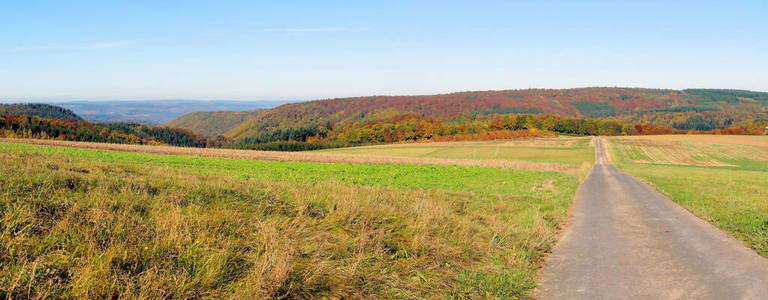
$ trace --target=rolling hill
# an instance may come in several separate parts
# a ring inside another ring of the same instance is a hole
[[[21,104],[0,104],[0,114],[18,114],[31,116],[35,116],[43,118],[63,119],[82,120],[82,118],[70,110],[62,107],[47,104],[31,103],[25,103]]]
[[[259,112],[222,135],[228,138],[239,140],[280,129],[295,128],[328,124],[346,124],[358,122],[374,122],[408,115],[422,118],[448,120],[486,115],[513,114],[550,114],[568,117],[605,119],[634,124],[653,124],[673,127],[683,130],[709,130],[729,127],[734,123],[768,119],[768,93],[737,90],[696,89],[678,90],[623,88],[580,88],[576,89],[539,89],[467,92],[421,96],[377,96],[323,100],[287,104]],[[232,117],[224,113],[215,117],[228,120],[225,127],[232,126]],[[226,122],[209,119],[206,126]]]
[[[79,101],[55,103],[55,105],[70,109],[87,120],[97,122],[137,122],[146,125],[154,125],[166,123],[185,114],[201,111],[244,111],[258,109],[272,108],[291,101],[248,101],[214,100],[207,101],[201,100],[154,100],[128,101],[106,100],[104,101]]]
[[[185,129],[209,137],[214,137],[222,135],[236,127],[257,114],[260,110],[254,110],[250,111],[203,111],[186,114],[166,124],[166,126]]]
[[[173,146],[201,147],[214,146],[215,142],[183,129],[167,127],[150,127],[139,124],[114,122],[108,123],[90,123],[66,108],[45,104],[2,104],[0,108],[0,138],[53,139],[60,140],[128,144],[175,145]]]

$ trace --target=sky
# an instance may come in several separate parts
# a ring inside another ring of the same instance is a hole
[[[768,91],[768,1],[333,1],[161,1],[70,1],[0,0],[0,100],[59,100],[192,99],[275,100],[317,99],[371,95],[413,95],[475,90],[609,86],[663,88],[729,88]]]

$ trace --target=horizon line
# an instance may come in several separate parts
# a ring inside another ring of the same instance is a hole
[[[212,102],[221,101],[244,102],[295,102],[351,98],[374,97],[398,97],[421,96],[446,95],[460,93],[483,92],[518,91],[533,90],[566,90],[589,89],[633,89],[656,90],[681,91],[698,89],[715,90],[725,90],[744,91],[768,93],[768,89],[763,90],[734,88],[716,88],[704,87],[670,88],[634,87],[610,86],[584,86],[580,87],[556,88],[543,88],[539,87],[479,90],[460,90],[441,92],[428,93],[400,94],[372,94],[345,96],[301,98],[293,99],[271,99],[267,98],[257,99],[239,99],[236,97],[228,98],[224,97],[208,98],[185,98],[181,97],[177,98],[173,97],[165,98],[142,97],[117,99],[110,97],[82,97],[86,99],[74,97],[67,99],[61,99],[60,96],[48,97],[52,100],[45,100],[46,97],[31,97],[27,99],[13,98],[0,98],[0,103],[38,103],[53,102],[57,103],[76,102],[132,102],[177,101]]]

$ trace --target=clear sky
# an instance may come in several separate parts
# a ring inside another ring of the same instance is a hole
[[[471,90],[613,86],[675,88],[697,87],[750,89],[768,91],[768,1],[386,1],[158,1],[8,1],[0,9],[0,99],[35,100],[109,99],[309,99],[369,95],[424,94]]]

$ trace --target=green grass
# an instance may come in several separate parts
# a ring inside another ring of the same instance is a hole
[[[0,298],[228,298],[372,298],[395,299],[434,298],[523,298],[534,285],[534,275],[543,256],[553,246],[578,184],[577,176],[559,173],[471,167],[403,165],[363,165],[257,161],[133,153],[0,143]]]
[[[394,145],[361,147],[322,150],[321,152],[338,153],[358,155],[372,155],[410,157],[444,158],[453,159],[483,159],[518,160],[540,162],[574,164],[579,165],[583,163],[594,163],[594,150],[589,143],[589,138],[560,138],[554,140],[551,144],[543,145],[541,140],[535,139],[524,141],[516,141],[512,144],[508,141],[494,141],[484,142],[452,143]]]
[[[680,142],[684,147],[691,150],[698,150],[698,156],[702,159],[709,159],[718,161],[732,166],[722,167],[729,169],[747,171],[747,170],[756,171],[768,172],[768,138],[758,137],[751,137],[754,139],[765,139],[766,146],[742,145],[728,145],[707,143],[695,142]],[[754,158],[759,156],[759,160]]]
[[[690,156],[705,161],[713,160],[729,166],[703,166],[679,164],[637,163],[637,161],[648,161],[650,157],[634,154],[637,150],[619,139],[611,139],[610,143],[617,165],[623,170],[650,183],[669,196],[673,200],[703,219],[709,221],[747,244],[763,256],[768,256],[768,189],[768,160],[762,158],[768,151],[768,143],[764,146],[729,144],[708,143],[705,138],[700,141],[682,141],[674,142],[679,148],[694,154]],[[655,147],[654,143],[648,143],[644,147]],[[763,137],[743,137],[757,139]],[[652,142],[654,137],[647,137]]]
[[[18,151],[48,154],[63,154],[68,156],[102,162],[128,163],[177,168],[201,174],[230,175],[246,179],[258,179],[279,182],[306,183],[334,183],[407,189],[419,189],[472,192],[488,194],[515,194],[533,195],[538,194],[530,188],[551,181],[569,181],[573,176],[555,172],[537,172],[521,170],[452,166],[377,164],[346,164],[299,162],[286,162],[247,160],[138,153],[18,144],[0,143],[0,152]]]

